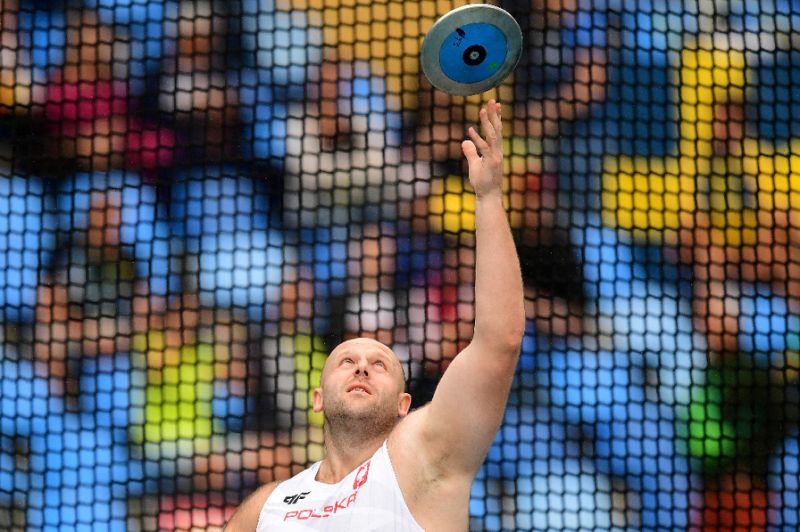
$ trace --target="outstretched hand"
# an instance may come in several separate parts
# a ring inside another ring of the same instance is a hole
[[[462,149],[469,165],[469,179],[477,196],[482,196],[501,193],[503,169],[502,136],[502,123],[500,113],[500,104],[491,99],[486,106],[479,111],[482,136],[471,126],[467,132],[471,140],[465,140],[462,144]]]

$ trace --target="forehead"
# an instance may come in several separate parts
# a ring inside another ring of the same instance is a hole
[[[387,346],[375,340],[367,338],[358,338],[343,342],[336,347],[331,354],[331,358],[343,354],[377,354],[385,356],[392,360],[399,361],[393,351]]]

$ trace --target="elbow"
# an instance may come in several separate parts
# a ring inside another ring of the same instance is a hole
[[[510,320],[501,324],[494,324],[495,326],[480,327],[476,323],[473,340],[485,345],[491,345],[493,351],[504,353],[515,356],[519,354],[521,347],[525,330],[525,323],[524,314],[518,319],[514,320]]]
[[[512,315],[511,319],[509,319],[508,328],[508,339],[518,347],[521,346],[522,340],[525,333],[526,323],[526,319],[524,303],[521,301],[516,305],[517,309]]]
[[[523,315],[519,321],[511,327],[506,339],[506,344],[507,348],[515,353],[519,353],[522,343],[525,331],[525,320]]]
[[[497,339],[496,349],[498,353],[503,353],[508,356],[516,358],[519,354],[521,350],[523,335],[523,331],[507,334],[503,337]]]
[[[520,351],[525,331],[526,320],[525,316],[524,307],[521,307],[515,319],[511,320],[506,338],[506,343],[509,349],[516,353]]]

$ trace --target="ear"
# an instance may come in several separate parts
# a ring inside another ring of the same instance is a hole
[[[401,393],[398,403],[398,417],[405,417],[408,413],[411,405],[412,399],[411,395],[407,393]]]
[[[315,388],[312,392],[312,404],[314,412],[318,413],[323,411],[323,397],[321,388]]]

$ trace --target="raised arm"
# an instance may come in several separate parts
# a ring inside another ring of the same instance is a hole
[[[519,262],[502,201],[503,162],[500,105],[492,100],[480,112],[482,136],[470,127],[469,134],[471,140],[464,141],[462,148],[469,165],[469,178],[476,194],[476,244],[475,323],[473,340],[452,362],[441,379],[430,405],[420,411],[414,427],[421,440],[420,452],[425,454],[426,462],[433,464],[445,474],[473,475],[484,459],[502,419],[519,354],[524,328],[523,290]]]

